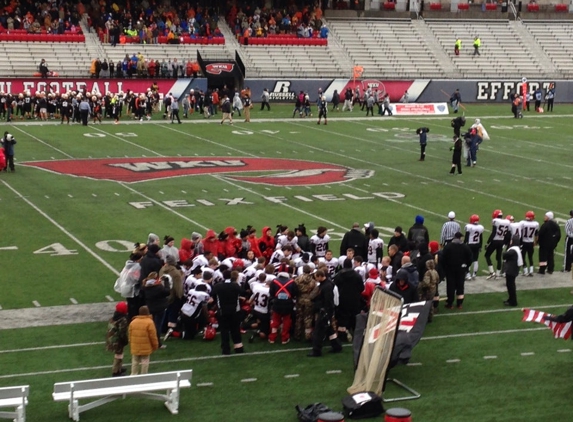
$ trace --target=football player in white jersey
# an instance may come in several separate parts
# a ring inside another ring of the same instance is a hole
[[[533,257],[534,253],[534,247],[537,242],[537,238],[539,230],[539,223],[535,221],[535,213],[532,211],[527,211],[525,215],[525,220],[521,221],[522,231],[521,230],[522,237],[521,242],[522,240],[523,271],[524,276],[533,277],[534,269]]]
[[[327,227],[320,226],[317,230],[317,234],[312,236],[310,240],[311,248],[311,253],[319,257],[324,257],[328,249],[328,244],[330,240],[330,236],[327,233]]]
[[[187,340],[193,339],[197,333],[203,329],[207,323],[207,305],[211,300],[210,295],[207,291],[207,285],[203,284],[199,284],[195,288],[190,290],[186,296],[185,300],[186,300],[181,309],[183,329],[183,338]]]
[[[509,243],[514,236],[522,237],[522,222],[515,222],[515,218],[511,215],[509,215],[505,218],[510,222],[509,226],[508,235],[506,235],[506,244],[509,245]]]
[[[289,230],[286,234],[278,235],[276,243],[276,250],[280,249],[287,245],[292,248],[293,259],[298,257],[301,251],[298,245],[298,239],[293,230]]]
[[[242,325],[244,329],[255,329],[256,331],[250,338],[249,342],[253,341],[256,335],[263,339],[267,338],[269,331],[270,324],[269,307],[270,298],[269,291],[269,287],[272,280],[267,278],[266,273],[261,273],[258,278],[258,281],[251,284],[252,294],[250,300],[250,302],[253,307],[251,313],[245,320]]]
[[[368,247],[368,251],[367,256],[368,262],[377,266],[381,261],[383,255],[384,247],[384,242],[379,236],[379,231],[374,228],[370,230],[370,237]]]
[[[484,229],[483,225],[479,224],[479,215],[473,214],[470,218],[470,223],[465,226],[465,237],[464,241],[470,248],[472,252],[473,260],[473,265],[469,270],[467,274],[466,279],[475,279],[478,269],[478,264],[479,254],[482,248],[483,236]]]
[[[503,214],[502,210],[495,210],[492,214],[492,231],[486,245],[485,258],[488,266],[489,274],[488,279],[495,279],[500,276],[502,263],[502,252],[505,238],[509,230],[509,221],[503,218]],[[495,251],[496,267],[496,271],[494,272],[491,256]]]
[[[319,263],[323,263],[327,266],[328,270],[328,274],[329,274],[331,279],[333,278],[339,265],[339,261],[338,259],[333,257],[333,254],[331,250],[327,250],[324,258],[319,258]]]

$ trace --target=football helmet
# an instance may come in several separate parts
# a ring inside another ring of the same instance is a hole
[[[497,209],[495,210],[494,210],[492,214],[492,218],[499,218],[503,217],[503,214],[502,210]]]
[[[525,214],[526,219],[531,220],[533,220],[535,218],[535,214],[534,212],[530,210],[531,211],[527,211]]]
[[[205,328],[204,333],[204,337],[203,335],[204,340],[208,341],[212,341],[215,339],[216,335],[216,329],[211,325],[209,325]]]
[[[507,215],[506,218],[508,221],[514,221],[514,217],[511,215]]]
[[[479,215],[475,214],[474,214],[470,216],[470,223],[474,224],[478,222],[479,222],[480,218]]]

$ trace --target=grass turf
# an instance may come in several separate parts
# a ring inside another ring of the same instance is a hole
[[[409,117],[394,119],[330,120],[328,126],[316,126],[314,119],[290,119],[291,106],[273,106],[271,113],[254,111],[253,118],[288,119],[221,126],[216,123],[172,126],[163,122],[92,126],[18,125],[10,129],[16,137],[17,174],[0,174],[0,198],[6,217],[0,220],[3,237],[0,247],[17,246],[18,250],[2,250],[4,294],[0,298],[2,309],[29,307],[35,299],[43,306],[69,304],[72,297],[80,303],[103,302],[112,291],[115,274],[127,257],[124,242],[144,241],[149,231],[181,238],[210,227],[220,230],[230,224],[240,228],[253,223],[259,230],[265,225],[305,223],[310,232],[320,224],[331,229],[335,252],[341,237],[354,221],[375,223],[386,242],[396,224],[408,229],[417,214],[424,214],[432,239],[437,239],[447,212],[453,209],[461,222],[478,212],[487,230],[491,210],[498,208],[520,220],[527,209],[535,210],[539,220],[549,208],[563,221],[570,206],[569,121],[573,106],[559,106],[555,115],[527,115],[522,121],[506,118],[509,106],[469,106],[468,123],[479,116],[493,139],[481,145],[477,168],[465,168],[462,176],[449,177],[451,129],[448,118]],[[563,405],[570,377],[562,376],[570,361],[570,353],[557,353],[569,344],[552,340],[549,330],[484,335],[488,332],[540,327],[521,323],[519,311],[470,314],[474,311],[498,311],[504,294],[482,294],[469,297],[461,314],[442,312],[427,329],[425,338],[414,350],[413,360],[422,366],[393,368],[391,375],[422,392],[422,399],[399,404],[412,409],[416,421],[533,421],[541,419],[568,420],[568,410]],[[248,346],[249,352],[301,349],[290,352],[218,359],[218,345],[213,343],[174,341],[152,358],[152,371],[194,368],[193,384],[213,382],[213,387],[195,387],[182,393],[181,417],[207,421],[294,421],[293,405],[320,401],[337,408],[353,378],[350,352],[308,361],[305,343],[274,347],[258,343]],[[286,158],[322,162],[375,172],[370,178],[313,186],[278,186],[250,183],[232,178],[233,174],[178,177],[131,184],[64,176],[20,165],[24,162],[99,158],[114,157],[215,157]],[[65,404],[50,401],[53,382],[107,376],[111,355],[103,350],[104,323],[66,326],[3,331],[3,350],[94,341],[99,344],[57,349],[2,353],[3,371],[2,385],[32,384],[28,421],[65,419]],[[159,403],[136,400],[113,403],[86,413],[81,420],[161,420],[171,417]],[[568,303],[568,289],[519,292],[521,306],[546,306]],[[420,126],[431,127],[426,162],[418,163],[419,149],[414,129]],[[148,201],[153,205],[138,210],[133,204]],[[359,116],[355,113],[330,113],[331,117]],[[15,375],[45,371],[65,371],[40,375]],[[102,240],[118,251],[102,249]],[[257,382],[241,383],[244,378],[257,378]],[[227,206],[239,197],[243,203]],[[485,334],[439,338],[470,333]]]

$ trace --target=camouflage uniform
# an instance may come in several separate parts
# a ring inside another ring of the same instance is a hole
[[[307,340],[311,339],[313,319],[313,305],[310,297],[310,293],[316,285],[314,277],[310,274],[302,274],[295,279],[295,283],[297,284],[299,290],[299,294],[296,305],[296,314],[294,336],[296,340]]]
[[[432,260],[428,260],[426,263],[427,270],[424,275],[422,282],[419,283],[418,289],[421,300],[429,301],[433,301],[437,290],[437,286],[439,282],[439,277],[438,273],[435,269],[435,262]],[[435,309],[433,306],[430,309],[430,313],[428,317],[428,322],[432,321]]]

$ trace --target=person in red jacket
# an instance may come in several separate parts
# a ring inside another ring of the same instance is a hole
[[[248,226],[247,229],[249,234],[247,240],[249,241],[250,245],[250,250],[254,252],[255,258],[261,257],[262,255],[261,251],[260,251],[258,243],[258,239],[256,237],[256,230],[254,227]]]
[[[225,229],[225,232],[228,236],[225,242],[225,251],[226,257],[238,257],[240,252],[242,248],[242,243],[241,239],[237,237],[237,230],[233,227],[230,226]]]
[[[202,252],[207,255],[207,252],[211,252],[216,258],[218,256],[218,252],[219,244],[215,231],[210,229],[211,230],[208,230],[205,237],[202,241],[204,251]]]
[[[262,231],[262,236],[259,238],[257,243],[262,256],[266,258],[268,264],[275,249],[275,241],[272,230],[269,226],[265,226]]]
[[[184,265],[190,265],[192,259],[194,254],[193,253],[193,245],[190,239],[184,238],[182,238],[181,241],[179,251],[179,262],[183,264]]]

